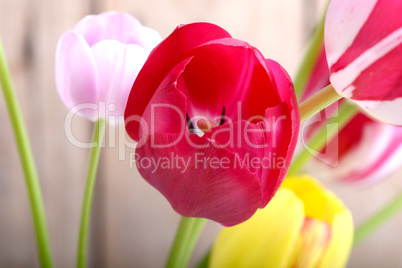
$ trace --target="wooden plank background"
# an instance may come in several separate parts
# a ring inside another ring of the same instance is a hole
[[[56,267],[74,267],[80,210],[88,151],[74,147],[66,138],[64,132],[64,119],[67,111],[57,95],[54,82],[54,54],[57,41],[62,32],[73,27],[78,20],[88,14],[111,10],[128,12],[140,19],[143,24],[158,30],[164,38],[179,24],[197,21],[209,21],[226,28],[234,37],[245,40],[260,49],[266,57],[279,61],[291,74],[295,72],[310,34],[321,13],[326,0],[167,0],[58,0],[0,0],[0,32],[29,133],[38,167],[50,231],[50,236]],[[137,171],[130,167],[128,157],[133,148],[120,152],[116,146],[124,137],[124,128],[108,128],[105,148],[102,153],[92,219],[89,262],[91,267],[161,267],[165,261],[179,218],[160,194],[141,179]],[[0,267],[38,267],[30,214],[25,187],[3,98],[0,99]],[[402,231],[402,214],[385,225],[374,235],[353,251],[348,267],[391,267],[402,266]],[[401,175],[401,170],[391,178],[374,187],[364,188],[353,186],[329,185],[342,198],[352,211],[357,224],[389,200],[402,189]],[[219,228],[217,224],[209,223],[196,250],[195,259],[211,244]],[[79,140],[89,141],[92,124],[83,119],[75,118],[73,124],[73,132]],[[119,156],[126,156],[126,160],[119,160]]]

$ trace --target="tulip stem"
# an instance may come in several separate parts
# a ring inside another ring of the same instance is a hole
[[[337,117],[333,117],[326,122],[314,135],[306,145],[303,139],[304,133],[302,132],[303,149],[294,159],[289,170],[288,175],[294,175],[298,173],[305,165],[310,159],[316,155],[315,153],[320,152],[328,142],[332,140],[343,128],[359,111],[356,105],[353,105],[346,101],[344,101],[339,108]],[[304,129],[302,126],[302,131]]]
[[[0,80],[3,93],[13,130],[19,156],[23,170],[32,216],[38,251],[39,259],[41,267],[52,267],[52,259],[44,207],[41,190],[33,155],[22,115],[12,81],[10,73],[8,69],[4,51],[1,40],[0,38]]]
[[[94,124],[93,134],[92,138],[94,145],[91,150],[89,162],[86,179],[86,183],[83,200],[81,217],[79,237],[78,243],[77,264],[77,268],[82,268],[86,267],[87,252],[87,248],[89,231],[91,211],[95,184],[97,171],[102,143],[105,131],[105,127],[106,123],[105,119],[100,119]]]
[[[306,52],[294,80],[294,86],[296,95],[299,100],[303,92],[306,87],[307,82],[317,61],[317,57],[322,47],[324,32],[325,18],[326,12],[324,12],[322,17],[315,29],[314,33],[309,42],[309,44]]]
[[[356,229],[354,237],[354,242],[353,246],[356,246],[376,230],[384,223],[388,220],[398,212],[402,210],[402,191],[397,197],[392,200],[374,215],[367,220],[359,226]]]
[[[326,107],[334,103],[340,99],[342,98],[335,90],[332,85],[328,85],[328,86],[318,92],[305,101],[299,105],[300,115],[301,122],[303,122],[310,117],[316,113],[322,110]]]
[[[172,246],[168,260],[166,264],[166,268],[183,268],[187,267],[189,261],[194,248],[200,234],[206,222],[206,220],[202,218],[192,218],[182,217],[176,235],[175,239]]]

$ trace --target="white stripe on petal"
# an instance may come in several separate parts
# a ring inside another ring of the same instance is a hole
[[[393,32],[376,44],[367,50],[363,53],[351,63],[343,69],[331,74],[330,79],[332,84],[336,90],[339,94],[345,97],[350,97],[350,89],[348,92],[344,92],[347,87],[351,85],[359,76],[362,72],[395,48],[399,46],[402,42],[402,27],[397,30]]]
[[[387,148],[394,134],[393,129],[395,127],[384,124],[373,122],[363,126],[363,133],[360,142],[355,141],[354,146],[342,159],[340,159],[339,165],[334,171],[339,177],[339,179],[349,180],[354,178],[347,177],[355,172],[359,175],[369,169],[380,160],[379,158]],[[360,164],[364,162],[364,165]]]
[[[385,179],[402,166],[402,144],[400,144],[396,150],[390,155],[387,156],[387,160],[379,166],[379,168],[369,175],[370,176],[365,177],[363,183],[365,183],[369,184],[377,181],[381,179]]]
[[[351,85],[350,85],[342,91],[342,96],[346,98],[351,98],[353,96],[353,92],[356,88],[355,86]]]
[[[353,100],[360,106],[369,114],[378,120],[382,121],[382,122],[395,125],[402,126],[402,118],[401,114],[402,104],[402,98],[397,98],[390,101],[367,101]]]
[[[354,40],[367,20],[378,1],[379,0],[332,0],[328,8],[325,25],[325,44],[329,66],[331,66],[339,60],[339,59],[352,44]]]

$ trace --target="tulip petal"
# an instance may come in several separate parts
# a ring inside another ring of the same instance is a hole
[[[381,1],[375,0],[364,1],[360,0],[349,1],[343,0],[331,1],[327,14],[325,33],[325,44],[327,51],[327,56],[331,74],[330,79],[333,86],[341,96],[352,99],[370,114],[378,119],[391,124],[402,125],[402,120],[399,114],[402,101],[402,73],[399,65],[402,60],[402,18],[397,11],[402,10],[402,2],[398,0]]]
[[[244,221],[251,217],[260,205],[262,193],[258,177],[246,168],[238,167],[232,167],[236,160],[234,155],[226,150],[213,145],[203,148],[197,148],[194,143],[201,147],[204,147],[205,143],[193,134],[192,145],[188,140],[177,134],[165,134],[157,133],[148,137],[148,141],[142,146],[136,149],[136,153],[140,159],[137,163],[137,168],[144,179],[163,194],[170,203],[175,211],[186,217],[201,217],[210,219],[220,223],[225,226],[232,226]],[[168,146],[160,148],[151,145],[153,140],[157,145],[174,144],[174,146]]]
[[[256,212],[254,216],[246,222],[230,228],[224,228],[220,233],[212,249],[209,267],[333,267],[344,267],[349,256],[353,238],[353,221],[350,213],[336,197],[323,188],[309,176],[293,177],[288,178],[267,207]],[[322,201],[337,209],[323,210],[318,210],[312,213],[315,209],[309,206],[322,206],[306,198],[310,195],[317,196],[316,202]],[[319,214],[324,211],[324,215]]]
[[[289,189],[280,189],[270,203],[265,209],[259,210],[256,213],[251,219],[243,223],[233,227],[223,229],[217,239],[212,250],[209,267],[260,267],[289,267],[289,263],[293,250],[294,245],[297,240],[304,221],[304,212],[303,203]]]
[[[311,73],[311,75],[307,83],[301,99],[301,101],[303,101],[307,99],[325,87],[330,84],[329,77],[329,72],[328,65],[325,52],[325,48],[323,45],[319,53],[315,63],[315,65]]]
[[[132,43],[137,44],[144,48],[149,54],[162,40],[160,34],[156,31],[148,27],[138,27],[134,30],[132,30],[133,32],[133,36],[129,43]]]
[[[353,242],[353,221],[351,213],[347,210],[344,210],[337,213],[334,217],[332,223],[332,227],[331,238],[324,254],[318,267],[326,268],[327,267],[346,267],[347,262],[350,254]]]
[[[287,173],[297,142],[297,138],[300,124],[299,119],[299,114],[296,97],[290,93],[293,91],[293,85],[289,76],[285,70],[277,63],[271,60],[266,60],[265,70],[271,73],[273,87],[278,89],[279,97],[285,102],[267,109],[264,113],[264,118],[258,117],[256,121],[264,121],[257,127],[256,125],[242,122],[240,127],[237,126],[239,122],[215,128],[206,135],[222,145],[231,145],[230,150],[236,153],[242,161],[247,160],[247,155],[254,155],[253,160],[261,159],[258,168],[254,168],[248,163],[248,168],[260,177],[264,195],[261,207],[266,205],[278,189]],[[255,107],[255,100],[261,98],[254,95],[256,91],[250,90],[243,103],[250,103],[248,112],[259,114]],[[241,142],[235,146],[229,141]],[[243,117],[244,111],[247,107],[241,109]],[[253,100],[246,101],[249,97],[253,97]],[[253,135],[248,135],[249,131]]]
[[[402,164],[402,160],[401,156],[402,152],[402,128],[384,124],[380,124],[376,122],[373,122],[365,126],[360,143],[356,144],[355,148],[351,149],[341,162],[339,167],[343,167],[337,173],[340,179],[351,182],[356,181],[364,181],[365,183],[369,183],[385,177],[395,171]],[[350,161],[356,159],[364,159],[365,165],[362,166],[360,161]],[[373,140],[373,136],[378,138],[374,139]]]
[[[339,132],[338,137],[330,141],[323,150],[319,159],[311,163],[310,171],[314,174],[320,175],[324,179],[336,181],[371,183],[386,177],[396,170],[402,163],[402,127],[393,126],[374,121],[360,112]],[[329,148],[336,148],[337,150],[332,150]],[[363,161],[366,165],[360,165]]]
[[[130,93],[125,113],[125,117],[135,116],[141,116],[159,85],[172,68],[178,63],[186,58],[185,54],[190,50],[206,42],[217,39],[229,37],[231,36],[223,29],[215,25],[207,23],[193,23],[195,24],[184,25],[180,26],[170,35],[155,48],[144,65],[136,80]],[[133,121],[126,130],[133,139],[138,141],[140,124]],[[136,105],[129,105],[134,102]]]
[[[204,116],[208,118],[220,118],[224,106],[228,117],[233,121],[240,120],[239,116],[244,120],[248,120],[254,116],[260,116],[260,120],[264,117],[266,108],[275,106],[280,101],[276,87],[271,81],[269,74],[265,68],[265,60],[260,52],[245,42],[236,39],[226,38],[208,42],[188,52],[187,55],[194,57],[183,74],[184,81],[187,91],[185,92],[188,97],[189,105],[192,109],[188,112],[190,117],[199,116]],[[286,90],[289,91],[289,82]],[[215,60],[219,57],[219,61]]]
[[[210,132],[206,133],[205,137],[212,140],[235,154],[240,163],[258,176],[263,190],[263,201],[260,206],[262,208],[269,202],[282,182],[287,172],[282,173],[283,170],[287,170],[290,164],[290,160],[292,156],[289,152],[289,144],[292,138],[292,122],[290,118],[290,113],[286,104],[283,103],[275,107],[267,109],[264,121],[254,124],[247,121],[236,122],[212,128]]]
[[[319,263],[323,256],[331,238],[331,228],[328,223],[308,217],[304,219],[304,223],[301,229],[299,237],[294,248],[289,267],[319,267]]]
[[[305,176],[299,177],[295,177],[287,178],[284,182],[281,189],[289,189],[303,202],[306,216],[318,220],[326,221],[331,227],[331,238],[318,267],[344,267],[347,261],[351,250],[353,239],[353,220],[349,210],[344,205],[341,200],[336,197],[333,193],[326,190],[316,181],[306,174]]]
[[[379,0],[334,0],[336,1],[331,1],[326,14],[325,29],[325,45],[327,53],[327,57],[329,66],[334,65],[345,52],[351,46],[373,10],[378,1]]]
[[[177,81],[191,59],[187,59],[176,66],[166,77],[152,98],[151,103],[144,112],[143,117],[148,126],[146,131],[142,130],[141,139],[137,147],[136,152],[140,159],[137,163],[138,170],[147,181],[167,198],[174,209],[182,215],[190,217],[205,217],[216,221],[226,226],[234,225],[251,217],[260,205],[262,193],[258,178],[246,168],[232,166],[236,163],[235,155],[227,150],[215,144],[211,144],[205,137],[199,137],[194,134],[184,134],[185,120],[186,97],[177,87]],[[145,166],[141,163],[145,162]]]
[[[328,61],[331,67],[331,72],[335,73],[351,64],[363,55],[371,58],[366,61],[374,62],[387,53],[401,44],[400,38],[392,39],[392,35],[399,32],[402,26],[402,18],[396,11],[402,10],[402,2],[398,0],[389,0],[385,1],[371,0],[355,0],[351,1],[343,0],[332,1],[328,9],[325,28],[327,40],[326,45],[328,57]],[[380,47],[375,47],[389,38],[391,38],[387,43]],[[375,49],[371,52],[377,52],[383,54],[371,53],[366,53],[371,49]]]
[[[73,31],[66,31],[61,37],[58,43],[57,47],[55,65],[55,70],[56,84],[58,92],[65,105],[69,109],[78,104],[97,104],[98,92],[98,75],[96,71],[95,62],[90,49],[82,36],[78,35]],[[97,119],[97,111],[93,109],[85,109],[77,108],[79,114],[93,120]]]
[[[297,143],[300,129],[300,117],[297,100],[294,91],[293,84],[289,75],[283,67],[273,60],[266,60],[269,67],[272,71],[272,77],[274,78],[281,100],[287,104],[287,107],[283,106],[281,114],[279,110],[266,110],[270,112],[269,116],[266,113],[266,118],[276,118],[274,125],[276,131],[275,135],[280,135],[281,139],[278,143],[282,146],[287,145],[287,149],[278,147],[277,152],[278,157],[284,157],[285,166],[281,170],[276,169],[275,171],[279,173],[278,177],[283,178],[285,177],[289,169]],[[282,183],[282,179],[277,181],[277,185],[271,189],[275,192]],[[284,123],[290,121],[292,122],[291,126]],[[278,128],[278,120],[280,124]]]
[[[141,44],[137,41],[138,37],[135,36],[135,29],[142,27],[141,23],[136,19],[128,14],[124,13],[120,13],[115,11],[108,11],[110,12],[105,12],[98,15],[88,15],[78,22],[74,29],[78,33],[84,36],[85,39],[91,47],[95,44],[103,40],[116,40],[124,44]]]
[[[319,220],[324,221],[332,225],[334,217],[337,213],[345,210],[345,206],[343,204],[333,193],[328,191],[324,191],[322,185],[307,175],[294,178],[287,178],[283,183],[282,187],[287,188],[291,190],[302,200],[305,206],[305,213],[306,217],[310,217]]]
[[[360,106],[366,113],[380,121],[385,123],[394,125],[398,126],[402,126],[402,117],[397,115],[401,114],[400,113],[400,109],[402,106],[402,98],[396,98],[393,100],[387,101],[359,100],[354,100],[354,102]]]
[[[148,54],[145,49],[137,45],[130,44],[128,45],[123,44],[115,40],[104,40],[96,44],[91,48],[97,68],[99,80],[99,88],[98,101],[107,102],[106,111],[107,115],[123,116],[128,96],[132,85],[138,73],[146,60]]]

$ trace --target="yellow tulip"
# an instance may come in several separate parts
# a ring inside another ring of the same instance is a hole
[[[319,183],[308,175],[297,177],[287,178],[267,207],[258,211],[252,218],[245,222],[236,226],[222,229],[213,247],[210,260],[209,267],[225,268],[230,267],[272,267],[276,268],[285,267],[315,267],[332,268],[345,267],[351,250],[353,235],[353,220],[350,212],[334,194],[322,187]]]

